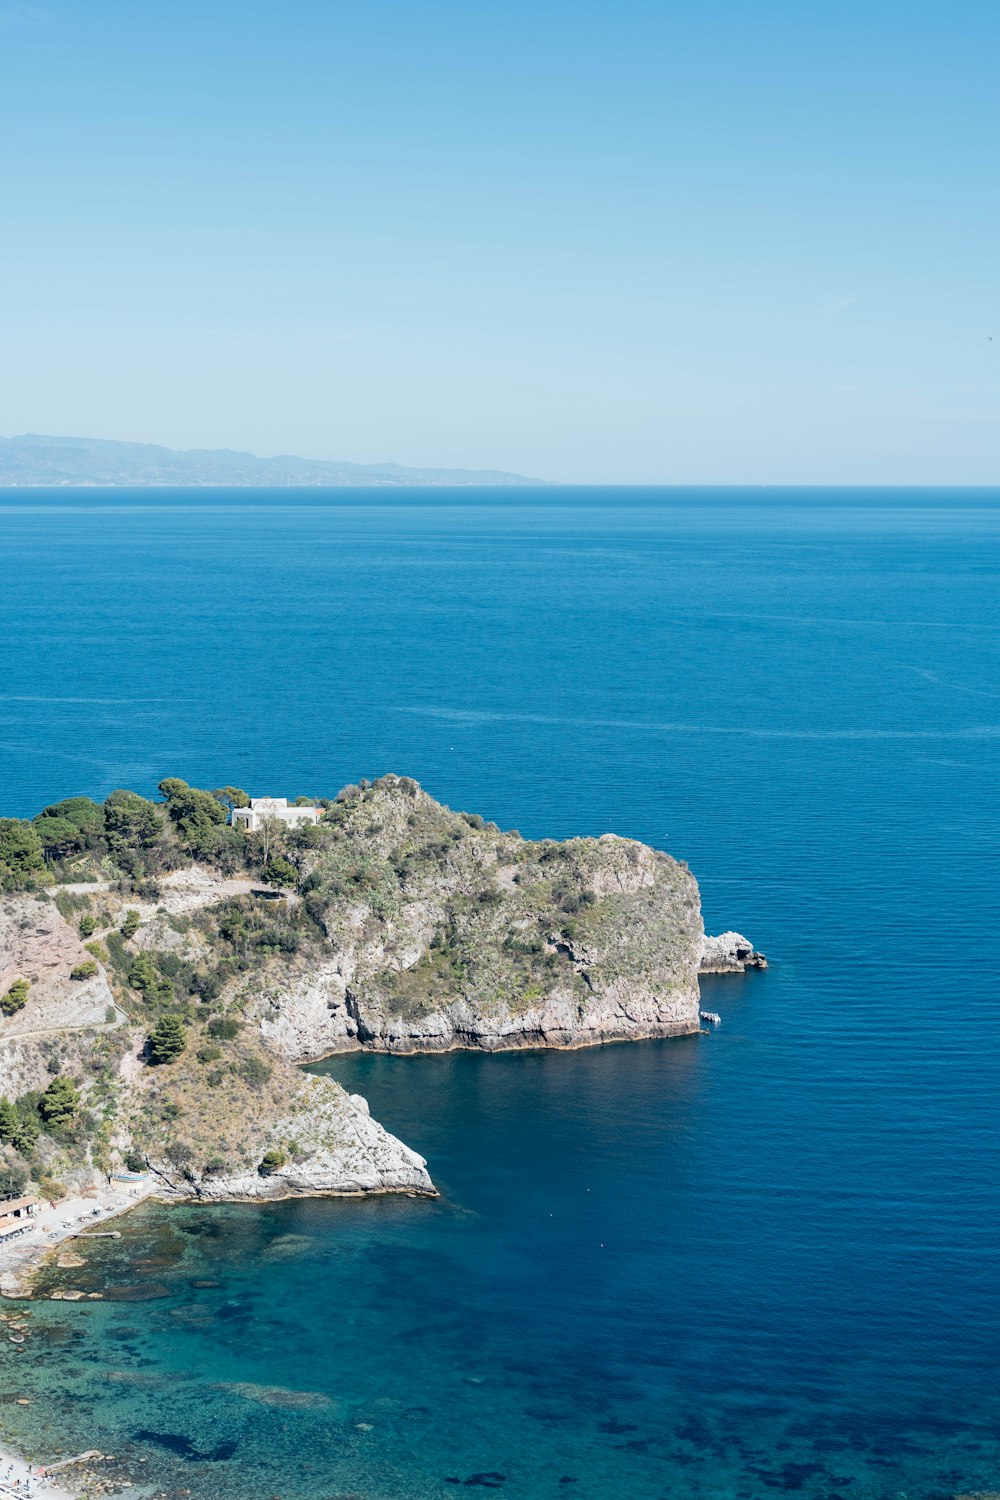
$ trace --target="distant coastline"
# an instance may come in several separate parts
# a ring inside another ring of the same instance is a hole
[[[500,486],[537,485],[544,482],[506,471],[411,467],[394,464],[360,464],[344,461],[306,459],[291,454],[265,458],[250,453],[224,449],[175,450],[159,445],[99,439],[29,434],[0,439],[0,488],[62,487],[67,488],[147,487],[287,487]]]

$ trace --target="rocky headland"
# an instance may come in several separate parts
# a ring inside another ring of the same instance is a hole
[[[250,831],[230,825],[229,812],[248,800],[238,788],[203,793],[174,778],[162,783],[158,803],[121,791],[100,805],[78,797],[49,808],[30,823],[0,819],[0,1168],[10,1189],[28,1182],[50,1199],[122,1169],[146,1173],[162,1196],[230,1200],[309,1194],[435,1191],[424,1160],[372,1119],[364,1100],[298,1066],[333,1053],[366,1049],[395,1053],[581,1046],[699,1031],[699,972],[738,971],[765,961],[739,933],[705,938],[697,884],[684,863],[621,836],[533,841],[442,805],[407,777],[387,776],[320,801],[317,822],[296,828],[271,821]]]

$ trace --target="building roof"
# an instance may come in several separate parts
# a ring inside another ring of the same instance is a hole
[[[35,1205],[39,1202],[38,1197],[28,1195],[0,1201],[0,1219],[24,1208]]]

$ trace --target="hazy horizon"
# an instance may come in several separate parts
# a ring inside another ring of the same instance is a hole
[[[785,1],[665,8],[644,0],[537,7],[515,0],[493,14],[433,0],[417,8],[386,0],[355,9],[299,0],[279,11],[259,3],[135,8],[124,0],[0,0],[6,166],[5,309],[0,424],[5,432],[84,434],[184,449],[221,449],[411,466],[501,470],[565,484],[991,485],[1000,471],[1000,303],[996,282],[1000,212],[988,186],[998,175],[994,68],[1000,13],[984,4],[841,6],[831,14]]]
[[[716,484],[709,481],[675,485],[644,482],[566,481],[504,471],[460,469],[442,465],[419,467],[390,462],[359,465],[348,459],[314,455],[266,454],[216,447],[177,450],[156,443],[128,442],[89,435],[28,433],[8,436],[0,433],[0,489],[71,489],[194,488],[204,489],[257,488],[276,490],[325,487],[318,475],[293,477],[267,472],[268,466],[285,462],[302,466],[303,471],[325,468],[343,471],[338,475],[331,474],[326,488],[454,487],[471,489],[498,488],[505,490],[561,489],[743,490],[749,491],[786,490],[800,495],[804,491],[901,491],[908,494],[919,488],[939,494],[943,491],[996,490],[997,485],[877,484],[862,482],[844,486],[787,482],[779,484]],[[26,480],[10,473],[4,463],[4,445],[26,444],[22,452],[34,452],[39,441],[79,446],[81,454],[91,449],[132,451],[137,463],[142,450],[183,460],[248,460],[262,469],[258,477],[244,470],[244,477],[174,477],[106,477],[46,478],[42,473]]]

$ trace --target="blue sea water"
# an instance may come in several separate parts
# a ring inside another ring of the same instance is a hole
[[[1000,1489],[1000,1199],[997,798],[1000,751],[1000,492],[540,491],[525,492],[11,493],[1,496],[0,813],[28,814],[60,795],[152,788],[164,774],[282,794],[319,793],[390,769],[415,776],[436,796],[534,836],[617,831],[670,849],[698,875],[709,930],[742,929],[771,957],[768,972],[705,981],[706,1003],[724,1017],[713,1035],[560,1054],[334,1059],[320,1066],[369,1098],[374,1114],[426,1155],[443,1198],[140,1210],[63,1283],[106,1292],[106,1301],[33,1304],[25,1346],[1,1345],[0,1434],[43,1457],[96,1445],[117,1455],[142,1493],[240,1500],[424,1500],[493,1488],[514,1500],[691,1497],[936,1497]]]

